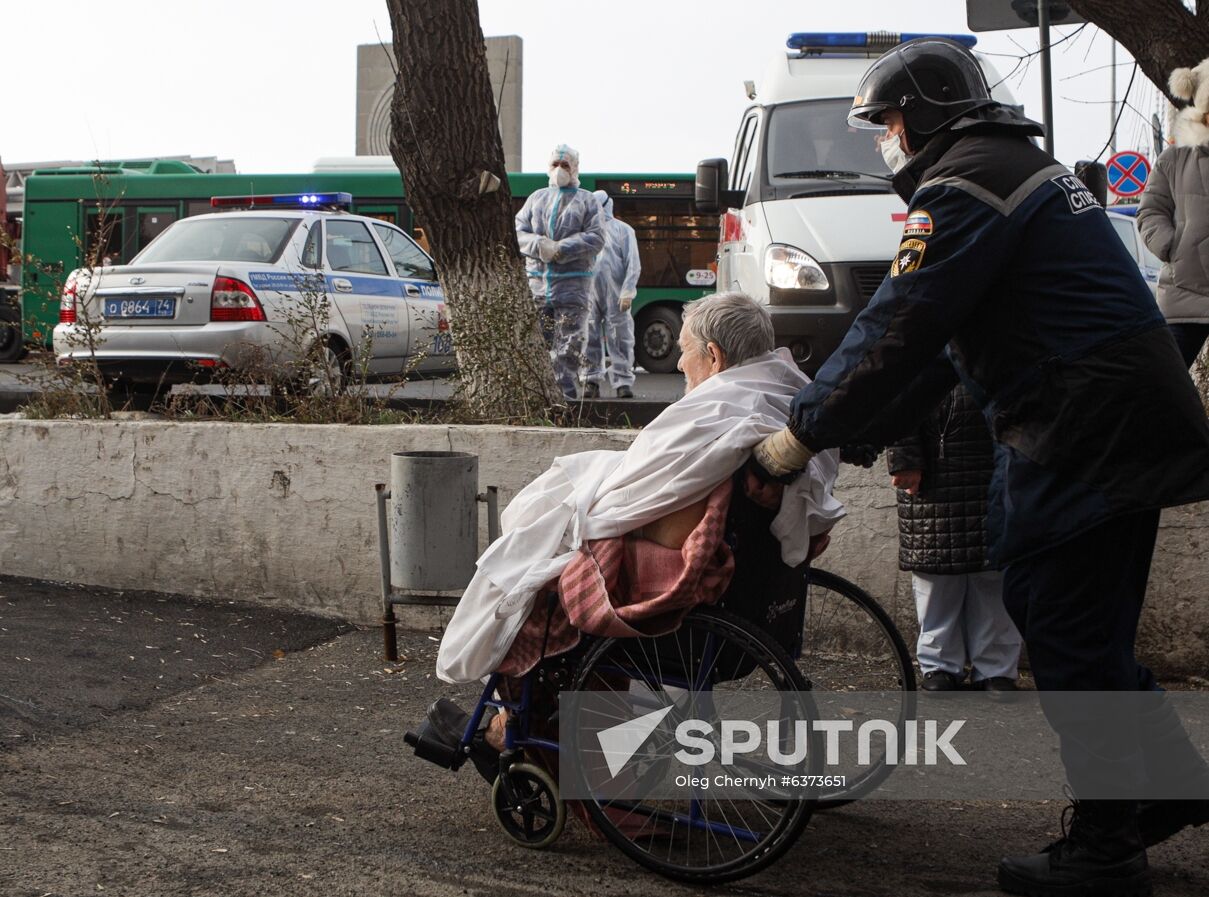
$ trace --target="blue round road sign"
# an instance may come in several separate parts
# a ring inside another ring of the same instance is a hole
[[[1107,178],[1109,187],[1116,196],[1131,197],[1140,194],[1145,187],[1150,171],[1150,164],[1144,155],[1133,151],[1121,151],[1112,156],[1107,163]]]

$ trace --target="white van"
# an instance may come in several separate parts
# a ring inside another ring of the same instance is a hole
[[[748,84],[748,96],[755,101],[743,114],[731,159],[710,159],[698,164],[695,200],[699,211],[722,213],[716,282],[718,291],[741,290],[769,306],[778,346],[788,346],[801,367],[812,375],[838,345],[857,313],[865,306],[883,280],[902,233],[907,208],[892,189],[889,173],[874,139],[878,132],[849,128],[847,118],[858,84],[873,60],[900,43],[923,34],[869,33],[795,33],[786,41],[790,52],[776,56],[757,85]],[[985,57],[979,56],[995,99],[1010,106],[1016,104]],[[943,35],[972,48],[976,39],[971,35]]]

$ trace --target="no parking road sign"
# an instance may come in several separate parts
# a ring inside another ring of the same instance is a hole
[[[1144,155],[1133,151],[1121,151],[1112,156],[1107,163],[1107,175],[1108,185],[1114,194],[1121,197],[1135,197],[1143,191],[1150,172],[1150,164]]]

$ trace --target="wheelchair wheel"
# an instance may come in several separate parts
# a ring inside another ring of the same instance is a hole
[[[794,767],[773,764],[764,753],[745,754],[726,769],[735,775],[775,776],[778,785],[739,795],[712,787],[668,790],[669,780],[684,771],[678,764],[672,770],[676,727],[680,721],[724,716],[726,707],[767,707],[769,714],[745,719],[815,719],[814,706],[805,684],[790,658],[772,638],[749,621],[717,608],[700,608],[689,614],[676,632],[656,638],[604,639],[594,644],[582,660],[573,681],[573,692],[588,692],[593,712],[578,707],[564,718],[562,776],[576,776],[576,794],[593,795],[582,802],[595,827],[628,857],[658,873],[684,882],[717,884],[751,875],[785,854],[806,827],[815,803],[806,789],[790,789],[780,782],[781,774],[819,775],[822,768],[821,738],[811,727],[803,734],[806,757]],[[660,727],[650,732],[620,769],[615,768],[616,757],[605,754],[603,740],[589,733],[663,709]],[[716,764],[696,767],[707,779],[718,772]]]
[[[511,766],[505,775],[497,776],[492,789],[492,805],[497,821],[511,839],[522,846],[533,849],[545,848],[556,841],[566,824],[566,806],[559,797],[557,784],[546,771],[535,765],[521,762]]]
[[[828,695],[860,693],[861,712],[897,721],[900,746],[904,743],[905,721],[915,715],[916,681],[911,656],[902,637],[889,615],[873,597],[856,585],[829,571],[811,568],[808,574],[808,593],[802,644],[796,663],[801,674],[809,682],[824,710],[830,710]],[[845,786],[819,790],[819,809],[833,808],[867,795],[894,770],[884,749],[867,767],[857,767],[849,759],[826,769],[827,774],[844,776]],[[858,702],[845,699],[837,703],[848,705]]]

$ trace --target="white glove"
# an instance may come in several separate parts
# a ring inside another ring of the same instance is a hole
[[[619,298],[619,306],[622,311],[629,311],[632,305],[634,294],[622,294]]]
[[[559,248],[558,242],[544,236],[539,239],[537,249],[540,260],[545,263],[549,263],[555,260],[557,256]]]
[[[764,439],[753,451],[753,456],[757,463],[774,477],[780,477],[795,473],[805,468],[813,454],[793,434],[788,427]]]

